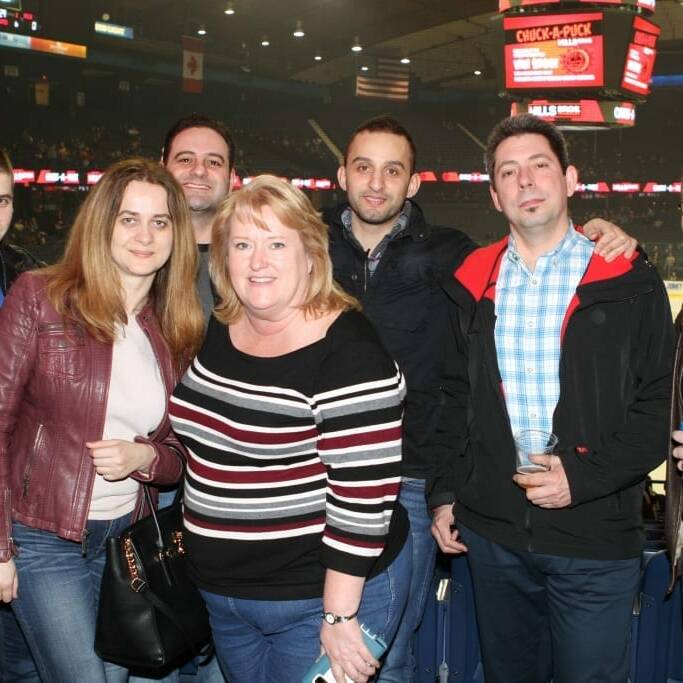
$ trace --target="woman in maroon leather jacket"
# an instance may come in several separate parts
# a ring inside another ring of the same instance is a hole
[[[165,404],[187,359],[193,356],[201,340],[203,321],[195,289],[196,253],[191,225],[182,189],[167,171],[152,161],[132,159],[114,164],[90,193],[77,216],[62,260],[54,266],[19,276],[0,312],[0,600],[11,603],[43,681],[125,682],[128,672],[98,659],[93,650],[95,618],[107,537],[119,534],[137,514],[141,504],[141,482],[173,483],[181,476],[183,449],[170,428]]]

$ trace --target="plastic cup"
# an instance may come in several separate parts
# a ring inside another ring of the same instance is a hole
[[[522,430],[515,435],[516,455],[516,472],[523,474],[527,474],[547,471],[549,468],[544,465],[533,462],[528,457],[532,455],[552,454],[557,446],[558,440],[557,436],[550,432],[536,429]]]

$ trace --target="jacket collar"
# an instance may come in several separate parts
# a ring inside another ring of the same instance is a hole
[[[508,246],[508,235],[498,242],[488,246],[477,249],[467,256],[463,263],[457,268],[453,275],[454,280],[464,287],[477,302],[485,298],[495,301],[495,291],[502,258]],[[640,257],[637,251],[630,259],[620,257],[609,263],[602,257],[594,253],[578,286],[577,292],[592,285],[602,285],[599,289],[612,290],[612,281],[629,273],[634,270],[634,262]]]
[[[403,232],[396,237],[409,236],[415,241],[423,241],[427,239],[431,231],[431,227],[427,224],[422,211],[418,204],[411,199],[407,199],[410,204],[410,214],[408,223]],[[330,227],[343,232],[343,225],[341,217],[344,211],[349,208],[348,201],[323,211],[323,219]]]

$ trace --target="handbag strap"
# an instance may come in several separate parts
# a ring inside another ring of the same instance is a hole
[[[155,544],[160,551],[164,546],[164,542],[163,535],[161,530],[156,512],[156,508],[153,502],[150,489],[148,484],[142,483],[143,491],[146,505],[150,512],[150,516],[153,521],[156,534]],[[183,488],[184,478],[181,477],[172,505],[175,505],[182,501],[183,495]]]
[[[182,633],[192,652],[193,656],[198,657],[202,655],[201,648],[196,648],[194,644],[193,639],[181,622],[176,616],[171,608],[153,592],[145,581],[138,591],[153,607],[157,609]]]

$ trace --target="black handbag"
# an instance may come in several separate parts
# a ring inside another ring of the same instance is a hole
[[[106,562],[101,586],[96,628],[95,651],[103,659],[128,668],[160,668],[199,652],[211,637],[207,611],[203,599],[187,573],[183,536],[181,494],[179,490],[173,505],[155,512],[148,487],[144,485],[144,496],[151,514],[135,522],[118,537],[108,539]]]

